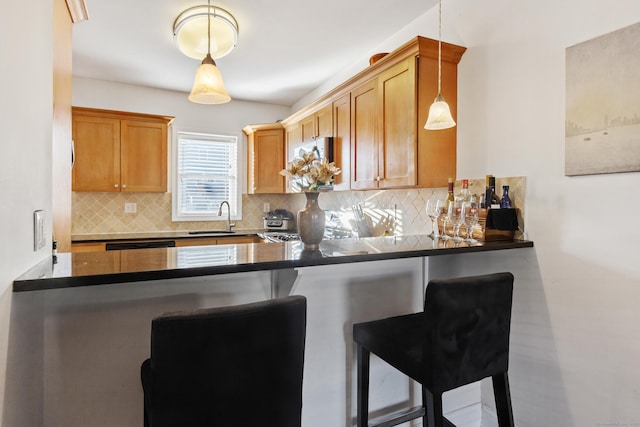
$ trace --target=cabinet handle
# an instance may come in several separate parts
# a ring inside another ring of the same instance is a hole
[[[122,186],[123,189],[127,187],[126,183],[125,185],[124,183]]]
[[[381,177],[379,176],[377,176],[376,179],[377,182],[380,182],[381,181]]]
[[[120,186],[118,184],[114,184],[114,188],[118,188]]]

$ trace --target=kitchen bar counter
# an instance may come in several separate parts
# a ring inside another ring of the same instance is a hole
[[[302,243],[298,241],[279,243],[235,244],[188,247],[127,250],[102,252],[68,253],[59,254],[55,264],[50,257],[15,280],[13,286],[13,292],[32,291],[107,284],[125,283],[257,271],[273,270],[277,276],[272,279],[276,283],[290,283],[297,274],[294,269],[301,267],[350,263],[394,259],[480,252],[533,247],[533,241],[490,242],[470,244],[463,242],[457,244],[450,240],[435,240],[425,235],[414,235],[352,239],[324,240],[317,251],[304,250]]]

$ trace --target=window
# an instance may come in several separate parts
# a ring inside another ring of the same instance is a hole
[[[229,202],[232,218],[241,220],[241,200],[239,174],[239,136],[205,134],[184,132],[177,132],[177,140],[175,152],[175,184],[173,202],[173,221],[226,220],[227,216],[226,208],[223,208],[222,216],[217,216],[220,205],[224,200]]]

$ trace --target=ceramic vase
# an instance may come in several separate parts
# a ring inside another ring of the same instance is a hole
[[[305,249],[318,249],[319,245],[323,238],[325,225],[325,212],[319,207],[318,202],[319,192],[310,192],[304,192],[306,199],[306,204],[304,208],[297,213],[297,223],[298,231],[301,240],[304,244]]]

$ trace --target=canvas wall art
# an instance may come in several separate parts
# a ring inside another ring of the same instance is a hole
[[[640,171],[640,22],[630,26],[576,45],[566,49],[566,109],[565,152],[565,175],[569,176]]]

